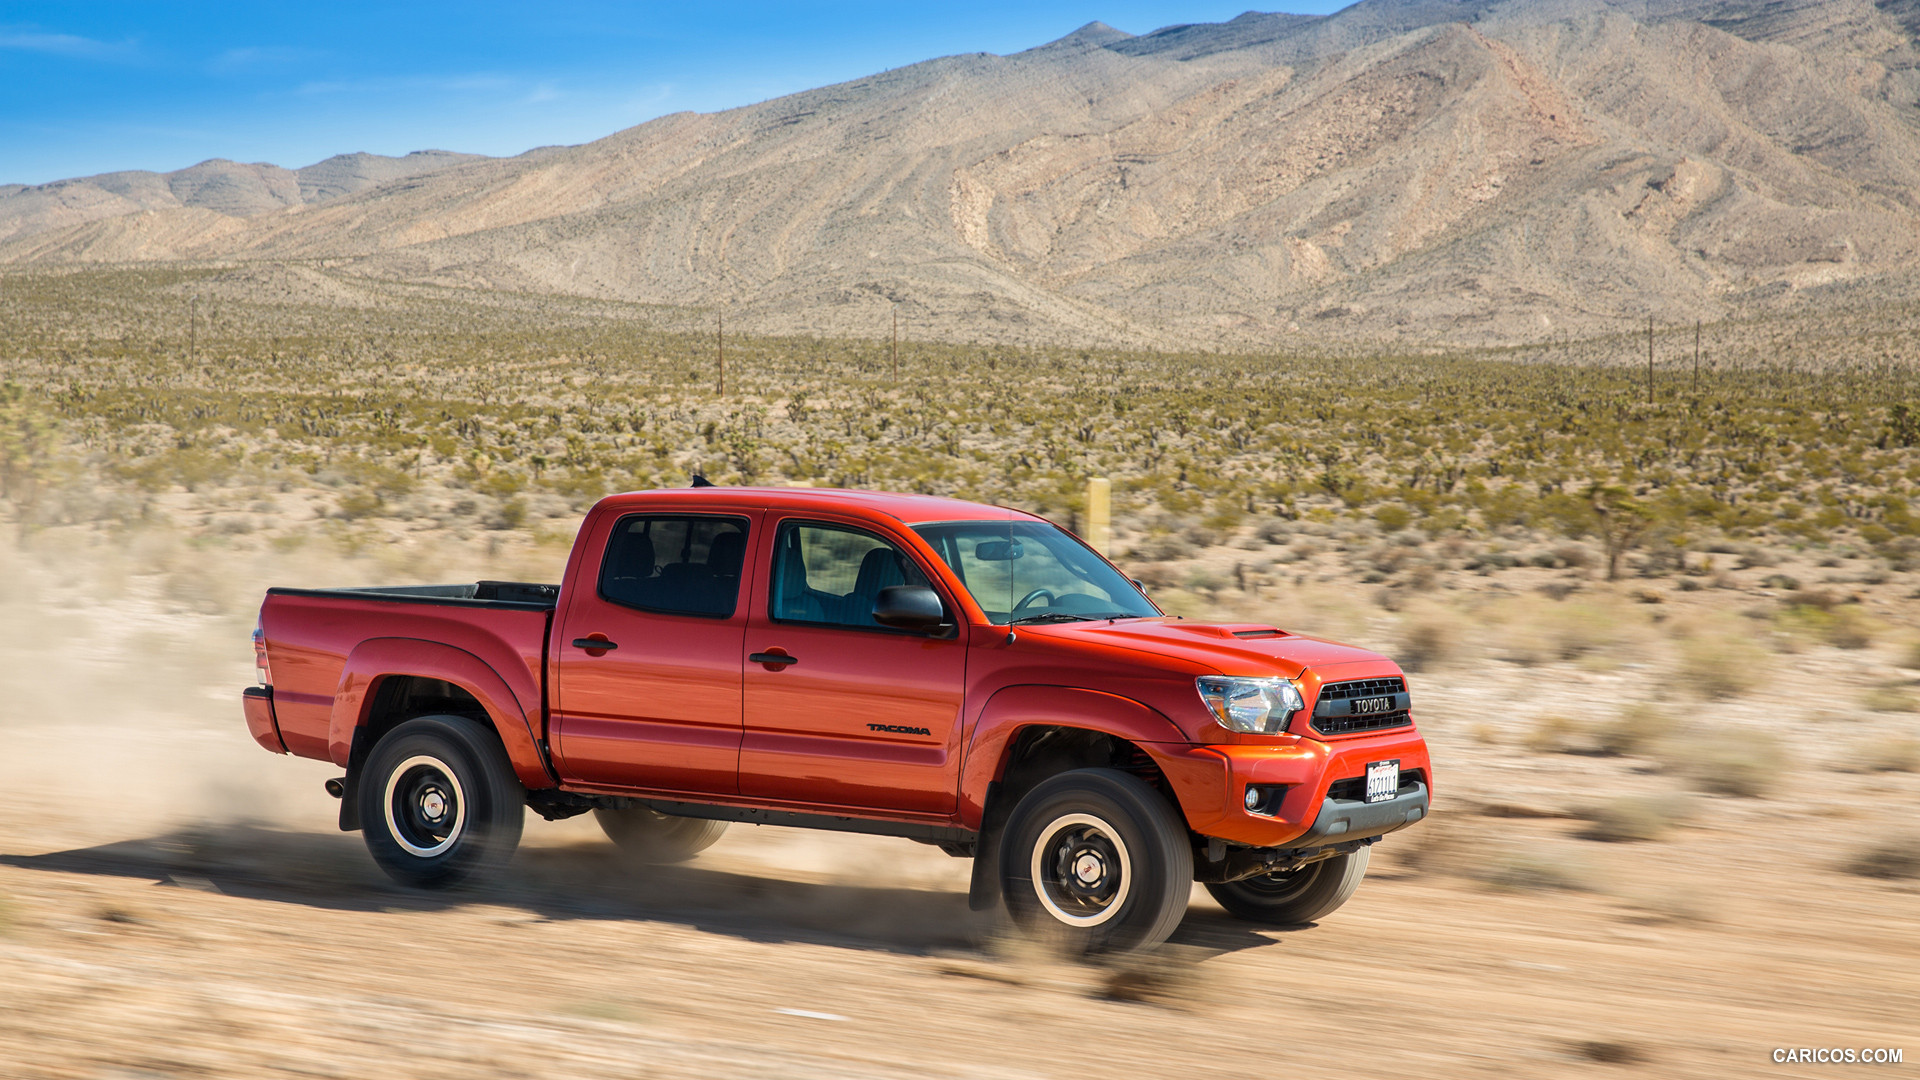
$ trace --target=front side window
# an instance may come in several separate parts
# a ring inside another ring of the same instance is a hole
[[[772,616],[775,620],[868,629],[883,628],[871,615],[882,588],[901,585],[924,586],[930,584],[919,568],[903,551],[877,535],[853,529],[822,524],[788,522],[782,526],[776,542],[772,588]]]
[[[1033,622],[1157,616],[1161,613],[1123,576],[1076,539],[1051,524],[1026,521],[968,521],[915,527],[960,579],[994,625]]]
[[[648,611],[719,618],[730,618],[736,610],[749,523],[745,518],[698,516],[636,515],[619,520],[608,542],[599,579],[600,596],[611,602]]]

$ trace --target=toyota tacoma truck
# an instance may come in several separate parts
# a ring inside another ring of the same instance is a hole
[[[1428,815],[1433,775],[1402,671],[1382,655],[1266,625],[1194,622],[1164,614],[1131,579],[1070,533],[1029,513],[937,497],[840,490],[707,487],[609,495],[587,513],[559,585],[506,582],[386,588],[269,590],[254,637],[259,684],[243,692],[248,729],[266,750],[333,762],[342,830],[360,830],[377,865],[408,886],[444,887],[503,866],[520,840],[527,807],[548,820],[592,812],[613,842],[640,861],[682,861],[714,843],[730,822],[823,828],[907,838],[974,860],[971,901],[979,909],[1002,901],[1017,925],[1089,951],[1150,947],[1174,932],[1197,880],[1234,916],[1271,925],[1313,922],[1346,902],[1363,878],[1373,842]]]

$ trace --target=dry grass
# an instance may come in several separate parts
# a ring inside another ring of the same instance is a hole
[[[1851,771],[1883,772],[1912,772],[1920,769],[1920,738],[1901,736],[1872,739],[1861,753],[1856,756],[1857,767]]]
[[[1684,796],[1668,794],[1651,796],[1637,795],[1619,797],[1587,811],[1588,826],[1580,834],[1585,839],[1611,842],[1660,840],[1691,817],[1691,808]]]
[[[1501,891],[1524,892],[1550,890],[1591,891],[1594,887],[1594,875],[1590,867],[1575,855],[1557,847],[1535,844],[1502,846],[1484,853],[1480,859],[1466,867],[1466,875],[1487,886]]]

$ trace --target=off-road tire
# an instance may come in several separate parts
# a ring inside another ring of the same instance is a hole
[[[1299,925],[1318,921],[1344,904],[1356,891],[1368,868],[1370,848],[1362,847],[1356,851],[1309,864],[1294,871],[1279,872],[1226,883],[1209,883],[1205,886],[1218,903],[1230,913],[1244,920],[1271,925]]]
[[[418,888],[444,888],[499,871],[510,859],[519,842],[525,817],[525,794],[495,733],[475,720],[441,714],[406,721],[380,739],[366,761],[358,783],[359,810],[365,842],[377,865],[398,883]]]
[[[625,809],[595,809],[594,815],[603,832],[615,843],[626,857],[642,863],[675,863],[685,861],[714,844],[726,830],[728,822],[670,815],[645,807],[633,807]]]
[[[1010,917],[1023,931],[1078,954],[1151,948],[1169,937],[1184,917],[1193,878],[1192,850],[1184,822],[1168,800],[1136,776],[1112,769],[1090,768],[1061,773],[1041,782],[1018,801],[1007,821],[999,846],[1001,888]]]

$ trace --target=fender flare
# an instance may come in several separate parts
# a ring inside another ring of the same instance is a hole
[[[961,772],[959,809],[962,823],[976,829],[983,823],[988,786],[999,782],[1010,745],[1021,729],[1037,726],[1070,727],[1095,731],[1138,744],[1189,742],[1189,737],[1163,713],[1129,697],[1092,689],[1030,684],[1007,686],[995,692],[982,708],[970,734]]]
[[[329,725],[329,756],[336,765],[349,767],[356,734],[366,725],[380,685],[387,678],[405,676],[439,679],[461,688],[477,700],[502,742],[518,778],[529,790],[556,786],[530,718],[526,716],[506,681],[480,657],[451,645],[422,639],[392,637],[369,639],[358,644],[347,657],[337,685]]]

